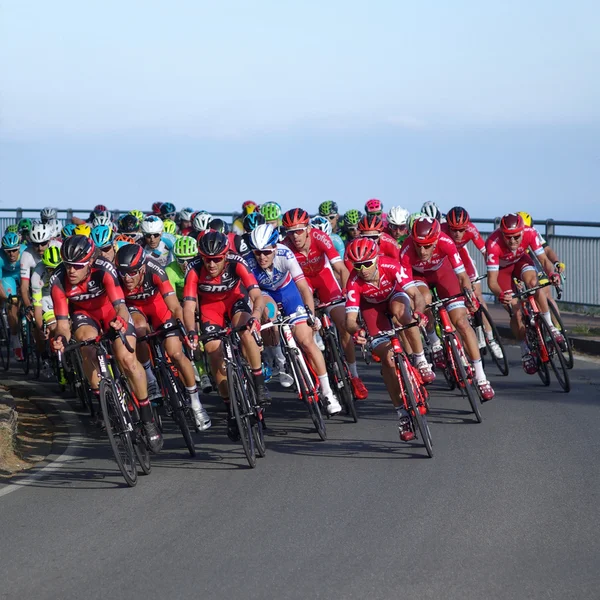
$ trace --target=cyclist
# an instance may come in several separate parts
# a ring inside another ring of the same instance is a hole
[[[248,264],[268,302],[281,304],[285,315],[293,317],[290,321],[295,339],[307,356],[317,375],[328,414],[332,415],[340,413],[342,408],[331,388],[323,354],[314,342],[313,333],[321,328],[317,318],[312,329],[307,323],[308,316],[304,307],[308,306],[314,315],[314,297],[301,268],[291,250],[282,244],[278,244],[279,234],[272,225],[266,224],[257,227],[251,234],[251,246],[253,256],[249,258]],[[280,373],[284,370],[285,360],[279,346],[273,346]],[[273,315],[277,310],[273,307],[271,311]]]
[[[175,241],[175,237],[164,232],[164,223],[160,218],[154,215],[148,215],[142,222],[140,227],[144,237],[142,245],[150,257],[159,264],[163,268],[174,260],[172,251]]]
[[[308,214],[304,209],[296,208],[286,212],[283,216],[282,225],[286,233],[284,244],[291,250],[298,261],[311,288],[318,296],[322,303],[327,303],[339,300],[343,298],[342,290],[336,278],[336,274],[340,279],[344,288],[349,274],[347,269],[329,237],[322,232],[310,227]],[[354,396],[359,399],[365,399],[369,393],[358,375],[356,364],[355,349],[352,338],[345,328],[345,312],[342,304],[330,308],[330,315],[337,328],[350,372]]]
[[[154,202],[152,205],[151,210],[151,214],[156,216],[160,216],[161,214],[161,210],[162,202]],[[139,220],[143,220],[143,218]]]
[[[339,234],[339,220],[340,216],[338,212],[338,206],[336,202],[332,201],[325,201],[320,204],[318,208],[318,215],[323,217],[327,219],[330,223],[332,230],[334,234]]]
[[[29,243],[29,237],[33,224],[32,219],[24,218],[19,221],[18,226],[19,233],[21,237],[21,241],[24,243]]]
[[[176,206],[170,202],[166,202],[161,205],[160,210],[160,218],[164,220],[166,219],[174,221],[177,215]]]
[[[200,255],[192,260],[187,267],[185,282],[183,308],[185,324],[188,329],[193,348],[197,348],[198,336],[195,330],[196,325],[195,314],[197,307],[200,315],[200,328],[202,334],[209,334],[220,330],[225,327],[226,318],[230,320],[233,327],[247,325],[247,330],[240,335],[245,355],[251,367],[259,404],[265,405],[270,403],[270,396],[264,382],[260,349],[251,336],[251,332],[259,333],[260,329],[260,321],[264,308],[264,301],[255,278],[249,269],[248,264],[238,255],[230,251],[227,237],[220,232],[208,230],[200,239],[198,246]],[[219,394],[223,399],[229,411],[228,426],[228,435],[233,442],[240,438],[236,422],[231,410],[223,359],[221,341],[212,339],[204,344]]]
[[[445,218],[442,214],[437,204],[431,201],[427,201],[422,205],[421,209],[421,213],[427,217],[432,218],[438,220],[441,224],[445,222]]]
[[[428,217],[421,217],[414,222],[411,233],[402,246],[400,262],[407,272],[414,274],[414,279],[428,304],[432,298],[429,287],[434,285],[441,300],[459,294],[464,290],[472,292],[471,283],[456,247],[450,238],[441,231],[441,226],[438,220]],[[483,402],[494,398],[494,391],[485,374],[480,354],[478,341],[475,332],[469,322],[464,300],[458,299],[450,302],[446,306],[450,320],[461,336],[467,353],[472,362],[480,394]],[[430,310],[427,315],[430,320],[428,337],[431,341],[435,364],[441,369],[445,366],[443,348],[435,330],[435,326]]]
[[[0,280],[0,308],[5,305],[9,295],[16,297],[19,289],[20,269],[20,262],[23,249],[18,234],[9,232],[4,234],[1,241],[0,262],[1,279]],[[10,305],[6,307],[7,318],[10,331],[11,345],[14,351],[15,356],[18,361],[23,361],[23,353],[20,340],[18,334],[19,325],[18,312],[18,303],[13,301]]]
[[[139,230],[140,228],[140,222],[136,216],[130,213],[124,215],[119,218],[118,225],[119,234],[120,233],[128,234],[135,238],[138,237],[143,237]]]
[[[211,220],[209,227],[210,230],[219,231],[228,237],[229,243],[229,248],[234,251],[243,256],[250,251],[243,236],[237,234],[229,230],[228,224],[220,218],[216,218]]]
[[[66,224],[65,224],[61,231],[61,236],[63,240],[70,236],[75,234],[76,225],[73,223],[68,223]]]
[[[245,242],[248,247],[250,246],[250,235],[253,230],[258,226],[266,223],[265,218],[260,212],[256,211],[246,216],[243,221],[243,227],[245,232],[243,238]]]
[[[96,250],[92,239],[75,234],[66,240],[61,248],[62,263],[50,280],[51,294],[57,323],[52,343],[54,351],[62,351],[66,342],[71,336],[71,330],[76,341],[92,339],[109,330],[123,331],[130,346],[135,350],[136,342],[134,325],[127,307],[115,267],[104,258],[95,258]],[[113,340],[112,351],[116,361],[126,376],[139,405],[140,414],[151,451],[158,452],[162,447],[162,436],[152,418],[152,411],[148,397],[145,373],[135,354],[128,351],[120,339]],[[96,367],[96,356],[93,347],[82,347],[83,366],[86,376],[94,394],[98,395],[99,379]]]
[[[248,215],[253,214],[258,210],[258,204],[251,200],[247,200],[242,205],[242,213],[238,217],[234,219],[232,226],[232,230],[234,234],[240,235],[244,235],[243,221]]]
[[[390,236],[394,238],[400,247],[409,234],[409,211],[399,206],[393,206],[388,213],[388,221],[386,231]]]
[[[93,210],[90,213],[89,217],[85,220],[78,217],[73,216],[71,220],[74,224],[78,225],[87,224],[91,226],[95,218],[99,216],[107,216],[110,220],[111,215],[106,206],[100,204],[95,206]]]
[[[348,257],[354,268],[347,285],[346,328],[350,333],[355,334],[358,343],[366,343],[365,332],[361,330],[358,321],[358,314],[360,309],[369,335],[374,336],[390,328],[390,315],[401,325],[406,325],[414,320],[411,301],[417,305],[422,304],[422,299],[410,274],[397,260],[381,255],[376,241],[366,238],[359,238],[351,242],[347,249]],[[407,442],[415,436],[410,430],[409,417],[403,405],[389,338],[380,338],[373,341],[373,351],[381,360],[383,379],[399,419],[398,425],[400,438]],[[410,328],[404,331],[415,354],[415,364],[424,382],[431,383],[436,377],[425,358],[419,328]]]
[[[376,216],[380,217],[385,227],[387,224],[387,215],[383,211],[383,203],[379,199],[373,198],[366,202],[365,207],[364,207],[366,215],[371,216]]]
[[[177,216],[178,217],[176,221],[179,228],[179,232],[183,235],[188,235],[191,229],[192,221],[192,215],[195,211],[191,208],[187,207],[180,210]]]
[[[560,282],[560,277],[554,270],[541,245],[537,232],[532,227],[526,227],[521,216],[517,214],[512,213],[502,216],[499,228],[491,234],[486,243],[488,287],[506,308],[512,305],[511,328],[516,338],[520,341],[523,366],[526,373],[535,374],[538,368],[536,359],[531,353],[527,344],[520,305],[513,297],[514,287],[514,278],[521,279],[528,288],[536,286],[538,282],[537,272],[533,260],[528,253],[529,248],[540,262],[549,279],[556,284]],[[549,326],[558,344],[564,345],[564,338],[552,321],[546,294],[540,289],[534,295],[543,318]]]
[[[91,226],[87,223],[82,223],[75,226],[74,235],[81,235],[86,237],[90,237],[91,233]]]
[[[322,216],[318,215],[309,220],[311,227],[321,230],[330,237],[339,255],[343,257],[345,253],[345,245],[341,237],[337,233],[333,233],[332,226],[330,220]]]
[[[280,205],[276,202],[268,202],[261,205],[260,210],[261,213],[265,218],[266,223],[274,226],[279,231],[282,224],[282,209]]]
[[[173,236],[176,238],[178,237],[177,228],[175,221],[168,219],[165,218],[163,221],[164,228],[164,232]]]
[[[356,209],[351,209],[343,215],[341,228],[342,230],[342,238],[346,245],[359,236],[358,227],[362,214]]]
[[[145,255],[144,251],[139,245],[129,244],[119,249],[116,256],[117,271],[125,297],[125,301],[132,317],[138,339],[148,333],[150,323],[154,330],[172,328],[164,337],[164,349],[178,370],[190,400],[196,424],[200,430],[207,430],[211,425],[211,420],[199,399],[192,364],[183,351],[182,344],[176,324],[176,319],[182,320],[182,310],[165,271],[154,261]],[[144,342],[137,345],[137,357],[146,372],[148,384],[148,395],[151,400],[162,397],[152,367],[148,344]]]
[[[209,213],[205,211],[200,211],[195,214],[192,220],[192,231],[188,235],[193,237],[198,241],[201,236],[209,227],[210,222],[213,220],[213,216]]]
[[[395,239],[384,231],[384,224],[379,216],[364,215],[358,225],[358,229],[360,237],[365,238],[372,239],[376,241],[378,245],[380,254],[386,256],[399,260],[400,254],[400,249]]]
[[[40,213],[41,222],[44,223],[48,223],[49,221],[57,219],[57,211],[55,208],[47,207],[43,209],[42,209]]]
[[[114,232],[111,226],[103,225],[99,225],[92,229],[90,236],[101,256],[110,262],[114,264],[116,250],[114,240]]]

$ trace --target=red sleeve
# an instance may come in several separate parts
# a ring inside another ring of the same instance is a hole
[[[163,297],[174,294],[175,292],[164,270],[161,269],[163,275],[165,276],[163,277],[160,272],[152,272],[152,278],[153,284],[158,288],[160,293]]]
[[[436,248],[441,254],[445,254],[449,261],[453,269],[457,274],[465,271],[465,268],[457,248],[449,236],[443,234],[441,235]]]
[[[522,243],[525,248],[530,247],[534,253],[534,254],[539,255],[544,254],[545,252],[540,242],[539,236],[536,231],[532,228],[526,227],[524,231],[523,241]]]
[[[359,285],[357,283],[357,275],[351,275],[347,282],[347,297],[345,307],[346,312],[356,312],[359,310],[361,294]]]
[[[51,288],[51,294],[54,312],[57,320],[64,320],[68,319],[68,304],[66,295],[62,283],[58,277],[55,280],[50,282]]]
[[[484,252],[485,246],[485,241],[481,236],[476,226],[472,223],[469,223],[468,229],[472,236],[472,240],[476,247],[480,252]]]
[[[326,233],[312,229],[311,231],[312,237],[312,243],[316,244],[318,249],[322,251],[328,258],[331,264],[342,260],[331,239]]]
[[[249,267],[245,261],[236,261],[236,273],[239,278],[248,291],[259,287],[256,279],[252,272],[250,271]]]
[[[184,282],[183,301],[197,301],[198,287],[198,275],[196,269],[190,267],[187,271]]]
[[[125,302],[123,291],[117,278],[116,270],[114,273],[108,270],[104,270],[103,279],[103,284],[109,299],[114,306]]]
[[[500,249],[496,241],[496,237],[493,233],[488,239],[486,243],[486,265],[488,271],[498,271],[499,269]]]
[[[385,234],[380,241],[380,247],[381,253],[387,256],[396,260],[399,260],[400,256],[400,249],[397,243],[393,238],[391,239]]]
[[[403,244],[401,248],[400,257],[400,262],[403,267],[412,271],[412,262],[416,257],[413,256],[413,250],[410,242],[408,238]]]

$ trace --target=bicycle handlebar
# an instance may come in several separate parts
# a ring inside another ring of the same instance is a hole
[[[366,336],[369,341],[372,341],[380,338],[392,336],[399,332],[401,332],[407,329],[414,327],[419,326],[420,322],[416,320],[406,325],[398,326],[393,326],[393,328],[389,330],[380,332],[374,336]]]

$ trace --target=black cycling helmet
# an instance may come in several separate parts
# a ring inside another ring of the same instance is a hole
[[[140,269],[143,264],[145,256],[145,252],[141,246],[137,244],[125,244],[116,252],[115,261],[118,271],[127,272],[134,272]]]
[[[65,239],[61,247],[61,255],[63,262],[70,263],[77,263],[82,264],[89,263],[92,259],[96,248],[94,243],[89,237],[82,235],[73,235]]]
[[[219,218],[214,218],[209,224],[209,229],[215,230],[225,234],[226,236],[229,232],[229,227],[226,222]]]
[[[119,231],[123,233],[135,233],[139,231],[140,223],[136,216],[130,214],[126,214],[120,218],[118,223],[119,227]]]
[[[229,241],[226,235],[218,231],[209,230],[198,240],[198,250],[201,255],[208,256],[221,256],[227,253],[229,249]]]
[[[258,226],[266,223],[265,217],[260,212],[256,212],[256,211],[245,216],[243,220],[243,228],[246,233],[250,233]]]

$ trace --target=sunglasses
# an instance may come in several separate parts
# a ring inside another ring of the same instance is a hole
[[[144,234],[144,237],[147,238],[157,238],[161,237],[162,234],[157,233],[154,233],[150,234]]]
[[[49,241],[45,241],[47,242],[41,242],[39,243],[33,242],[33,246],[38,247],[40,247],[45,246],[49,244]]]
[[[298,235],[306,231],[307,229],[306,227],[302,227],[304,228],[300,228],[291,230],[286,230],[286,235]]]
[[[466,228],[450,228],[451,231],[455,233],[464,233],[466,230]]]
[[[102,253],[106,253],[110,252],[111,249],[113,249],[113,246],[111,245],[101,248],[100,250]]]
[[[332,215],[327,215],[326,219],[327,217],[329,220],[333,220],[337,218],[339,216],[336,214],[330,214]]]
[[[364,269],[368,269],[372,267],[375,263],[375,260],[371,260],[367,261],[358,263],[354,263],[353,268],[358,271],[362,271]]]
[[[518,235],[507,236],[509,235],[504,235],[505,240],[516,240],[520,239],[522,234],[516,234]]]
[[[119,269],[117,270],[120,277],[125,278],[132,278],[136,276],[140,273],[141,269],[140,267],[140,269],[132,270],[125,270]]]
[[[193,258],[189,257],[191,258],[176,258],[177,262],[180,264],[187,264]]]
[[[270,255],[276,251],[273,249],[265,249],[263,250],[253,250],[253,253],[256,255],[266,256]]]
[[[221,262],[225,259],[225,256],[216,257],[210,256],[202,256],[203,261],[209,263],[217,263],[217,264]]]
[[[19,252],[19,248],[13,248],[11,249],[5,249],[3,250],[7,253],[12,253]]]
[[[380,234],[378,233],[376,234],[362,234],[361,237],[368,239],[377,240],[380,238]]]
[[[382,212],[383,211],[373,212],[372,211],[367,213],[369,214],[367,215],[372,216],[381,216]]]
[[[389,228],[391,229],[398,230],[407,230],[409,226],[405,225],[401,225],[389,224]]]
[[[418,247],[424,250],[428,250],[434,247],[434,244],[428,244],[426,245],[418,245]]]
[[[67,270],[72,269],[76,270],[78,271],[83,269],[88,266],[89,263],[74,263],[64,262],[65,267]]]
[[[358,227],[354,226],[346,226],[345,228],[349,233],[350,231],[354,232],[358,231]]]

